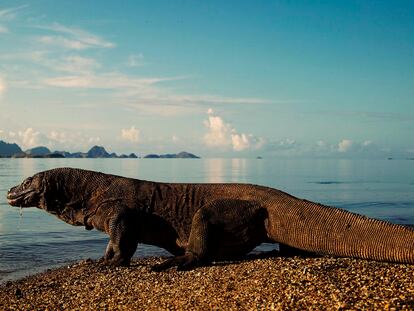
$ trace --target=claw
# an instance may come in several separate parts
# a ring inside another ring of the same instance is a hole
[[[199,260],[198,259],[194,254],[190,253],[186,253],[185,255],[173,257],[168,259],[163,262],[159,264],[153,265],[151,268],[152,271],[158,272],[163,271],[175,266],[177,267],[177,271],[187,271],[192,269],[198,265],[199,264]]]

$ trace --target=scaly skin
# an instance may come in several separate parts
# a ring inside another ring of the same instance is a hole
[[[94,228],[107,233],[110,238],[104,257],[105,263],[112,265],[128,265],[139,243],[152,244],[163,248],[176,255],[157,266],[153,270],[162,270],[175,266],[181,269],[186,269],[215,260],[227,260],[241,257],[263,242],[279,243],[284,248],[319,254],[406,263],[414,263],[414,229],[366,217],[335,208],[299,199],[281,191],[267,187],[245,184],[191,184],[161,183],[139,180],[72,168],[60,168],[42,172],[30,177],[8,192],[8,201],[12,206],[30,207],[35,206],[55,215],[69,224],[84,226],[89,230]]]

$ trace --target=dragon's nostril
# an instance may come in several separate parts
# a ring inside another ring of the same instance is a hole
[[[13,196],[15,187],[13,187],[9,189],[7,193],[7,198],[11,198]]]

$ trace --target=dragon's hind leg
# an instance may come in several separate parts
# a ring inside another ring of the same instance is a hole
[[[224,260],[238,258],[248,253],[256,246],[264,242],[267,238],[264,224],[266,216],[266,211],[254,202],[243,200],[230,199],[232,200],[218,200],[199,209],[193,217],[190,233],[188,240],[188,244],[184,255],[171,258],[153,267],[153,271],[160,271],[175,266],[179,269],[186,270],[216,260]]]

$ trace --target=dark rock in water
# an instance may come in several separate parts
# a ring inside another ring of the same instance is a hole
[[[0,156],[5,157],[11,157],[17,154],[22,154],[23,152],[22,150],[17,144],[13,143],[14,144],[7,143],[3,141],[0,141]]]
[[[17,153],[13,155],[12,154],[12,158],[23,158],[27,157],[26,153],[22,152],[21,153]]]
[[[149,154],[143,157],[147,159],[149,158],[153,159],[154,158],[160,158],[160,156],[156,154]]]
[[[47,158],[64,158],[64,156],[60,154],[56,154],[52,153],[45,156]]]
[[[51,153],[51,152],[48,148],[43,146],[39,146],[39,147],[32,148],[25,151],[26,154],[33,156],[41,156],[46,155]]]
[[[29,155],[26,157],[35,158],[65,158],[64,155],[57,153],[48,153],[50,154],[39,155],[35,155],[33,156]]]
[[[177,155],[175,154],[164,154],[162,155],[161,155],[158,157],[163,158],[169,159],[173,158],[177,158]]]
[[[160,155],[154,154],[149,154],[144,157],[145,158],[161,158],[165,159],[184,158],[188,159],[192,158],[196,159],[201,158],[191,153],[185,152],[184,151],[177,154],[164,154]]]
[[[183,152],[178,153],[176,156],[176,158],[200,158],[200,157],[188,152],[183,151]]]
[[[119,156],[116,157],[119,158],[126,159],[129,158],[135,158],[133,159],[139,158],[133,153],[129,154],[131,155],[122,154]]]

